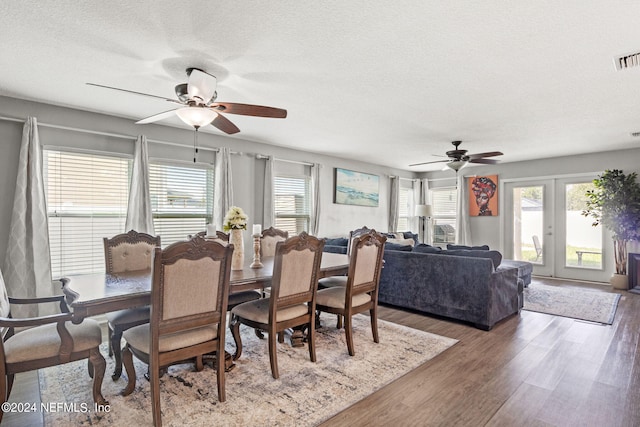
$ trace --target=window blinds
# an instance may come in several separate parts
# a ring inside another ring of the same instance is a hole
[[[274,206],[276,218],[274,227],[279,229],[288,231],[290,235],[296,235],[304,231],[308,232],[310,220],[310,177],[294,177],[276,176],[274,179],[274,197],[275,201]]]
[[[104,272],[104,260],[103,237],[109,237],[123,232],[126,218],[131,160],[121,157],[60,151],[45,149],[44,154],[44,169],[46,190],[52,269],[52,274],[54,278],[70,274]]]

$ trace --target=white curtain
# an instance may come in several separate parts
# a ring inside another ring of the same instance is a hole
[[[272,155],[265,158],[266,163],[265,166],[264,185],[263,208],[263,229],[271,227],[275,225],[274,190],[274,180],[273,176],[274,164],[274,159]]]
[[[146,136],[140,135],[135,143],[135,147],[133,167],[129,196],[126,223],[124,232],[134,230],[152,235],[155,235],[150,193],[149,178],[148,145]]]
[[[415,215],[415,208],[418,204],[422,204],[421,196],[420,179],[416,179],[412,181],[412,195],[411,204],[409,207],[409,213],[411,220],[409,221],[410,229],[411,231],[420,235],[421,231],[421,218],[416,216]]]
[[[53,295],[47,212],[45,197],[45,187],[43,175],[43,156],[38,134],[36,117],[28,117],[24,124],[9,237],[3,270],[8,294],[14,297],[30,298]],[[35,317],[46,314],[53,314],[56,310],[52,303],[40,306],[34,305],[18,305],[13,310],[14,317]]]
[[[398,224],[399,214],[399,185],[400,181],[399,177],[390,177],[390,201],[389,208],[388,227],[387,231],[391,232],[395,232],[397,228]]]
[[[312,200],[313,207],[311,219],[310,230],[310,234],[313,235],[318,236],[320,219],[321,207],[320,179],[320,172],[322,165],[317,163],[314,163],[311,168],[311,176],[313,193]]]
[[[469,194],[465,179],[461,174],[457,178],[457,204],[456,227],[456,244],[463,245],[471,245],[471,237],[469,215]]]
[[[431,195],[429,189],[429,182],[427,178],[420,180],[420,204],[432,205],[431,199]],[[425,218],[424,228],[424,232],[421,230],[423,232],[422,241],[429,245],[433,245],[433,241],[432,218]]]
[[[216,155],[215,178],[216,190],[214,195],[213,218],[213,224],[216,225],[217,229],[222,230],[223,221],[225,216],[229,209],[233,204],[233,197],[231,161],[231,156],[230,149],[226,147],[222,147]]]

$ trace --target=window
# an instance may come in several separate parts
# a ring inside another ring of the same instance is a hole
[[[410,219],[413,215],[412,209],[413,201],[413,188],[406,188],[401,186],[399,190],[398,211],[399,212],[397,228],[396,232],[402,232],[411,230],[410,223]]]
[[[150,162],[149,169],[151,201],[155,233],[161,236],[162,246],[165,247],[175,242],[186,239],[188,235],[206,230],[206,224],[212,222],[213,191],[213,168],[209,166],[188,165],[190,166],[157,162]]]
[[[70,274],[104,272],[104,260],[103,237],[109,237],[123,232],[125,225],[128,199],[130,168],[133,161],[123,157],[60,151],[44,149],[44,167],[52,272],[54,278]]]
[[[431,189],[431,197],[433,213],[432,221],[433,231],[433,244],[440,244],[455,243],[455,231],[457,207],[457,189],[452,187],[452,188]]]
[[[310,176],[297,177],[289,176],[275,176],[274,181],[275,213],[275,228],[288,231],[290,235],[296,235],[304,231],[309,231],[310,219]]]

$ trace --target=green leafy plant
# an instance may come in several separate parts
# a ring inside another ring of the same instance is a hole
[[[595,189],[586,191],[587,201],[587,206],[582,215],[594,218],[593,227],[601,224],[613,234],[616,274],[626,274],[627,256],[627,241],[640,239],[640,184],[636,181],[637,173],[625,175],[622,170],[607,170],[593,181]]]

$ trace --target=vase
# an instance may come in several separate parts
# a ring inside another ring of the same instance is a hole
[[[229,243],[234,245],[234,250],[232,255],[231,270],[242,270],[244,266],[244,247],[242,229],[232,229],[230,234],[230,238]]]
[[[628,276],[625,274],[620,274],[614,273],[610,280],[610,284],[612,285],[614,289],[625,290],[629,289],[628,288]]]

